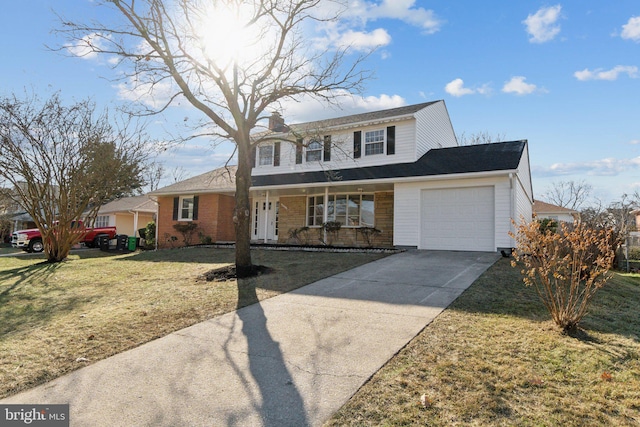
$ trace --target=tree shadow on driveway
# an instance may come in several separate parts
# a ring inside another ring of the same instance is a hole
[[[265,427],[278,427],[288,425],[305,426],[309,425],[303,400],[285,363],[280,344],[273,339],[267,327],[267,318],[256,294],[256,289],[253,280],[241,278],[238,281],[238,305],[237,316],[242,322],[242,331],[247,343],[247,354],[249,366],[249,373],[260,391],[260,396],[254,399],[253,406],[260,415]],[[228,425],[234,424],[234,420],[228,419]],[[242,381],[246,384],[248,379]]]

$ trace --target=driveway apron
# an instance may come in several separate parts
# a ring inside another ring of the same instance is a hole
[[[413,251],[396,254],[319,281],[290,292],[195,325],[109,358],[27,391],[0,401],[0,403],[41,404],[69,403],[71,426],[317,426],[322,424],[350,398],[364,383],[454,300],[500,256],[494,253],[429,251]]]

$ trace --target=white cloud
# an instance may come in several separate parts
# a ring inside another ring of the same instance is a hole
[[[612,81],[616,80],[620,74],[627,74],[631,78],[638,78],[638,67],[634,66],[625,66],[619,65],[609,70],[596,69],[592,70],[585,69],[581,71],[577,71],[573,74],[579,81],[598,80],[605,80]]]
[[[334,108],[328,107],[326,103],[313,99],[303,99],[299,102],[293,101],[286,101],[281,105],[285,120],[289,123],[295,123],[308,122],[370,111],[374,111],[399,107],[403,106],[407,104],[404,98],[398,95],[392,95],[382,94],[378,96],[371,96],[363,97],[343,92],[337,95],[337,106]]]
[[[537,86],[535,84],[525,83],[526,78],[522,76],[514,76],[507,82],[503,85],[502,91],[506,93],[513,93],[519,95],[527,95],[532,93],[537,90]]]
[[[425,9],[421,7],[415,7],[416,0],[383,0],[380,4],[368,1],[354,3],[357,5],[353,10],[352,15],[358,16],[362,19],[374,20],[379,19],[397,19],[414,26],[421,28],[425,34],[432,34],[440,30],[444,22],[437,18],[434,11]]]
[[[629,170],[640,168],[640,157],[629,159],[623,159],[607,158],[599,160],[585,162],[567,163],[556,163],[547,168],[543,167],[535,167],[535,175],[546,176],[584,175],[593,176],[616,176]]]
[[[349,46],[355,50],[366,51],[379,47],[388,45],[391,41],[391,37],[386,30],[380,28],[370,32],[364,32],[348,30],[347,32],[341,34],[338,40],[334,44],[341,47]]]
[[[172,95],[177,92],[171,82],[166,80],[152,84],[148,83],[134,82],[131,77],[128,82],[121,82],[114,86],[117,90],[119,99],[143,104],[151,108],[157,109],[162,107],[168,103]]]
[[[457,78],[446,84],[445,91],[449,94],[456,97],[460,97],[465,95],[478,94],[482,94],[486,95],[490,94],[491,90],[490,86],[487,83],[479,87],[473,88],[464,87],[464,82],[461,78]]]
[[[69,53],[75,56],[85,59],[96,59],[98,55],[97,50],[101,50],[104,46],[104,41],[105,37],[109,37],[98,33],[93,33],[85,36],[82,39],[78,40],[73,44],[65,46]]]
[[[560,27],[557,23],[561,15],[561,4],[549,7],[544,7],[540,9],[533,15],[530,14],[523,22],[525,24],[527,33],[530,35],[529,41],[533,43],[543,43],[552,40],[560,31]]]
[[[633,145],[637,145],[640,144],[640,139],[634,139],[629,142],[629,144]]]
[[[622,27],[621,37],[624,39],[628,39],[632,40],[636,42],[640,42],[640,16],[635,17],[631,17],[628,22],[624,25]]]

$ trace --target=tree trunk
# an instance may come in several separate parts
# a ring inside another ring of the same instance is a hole
[[[251,151],[248,139],[248,135],[246,135],[247,141],[237,141],[238,145],[238,165],[236,175],[236,205],[234,213],[234,219],[236,239],[236,273],[238,277],[246,277],[253,274],[253,267],[251,259],[250,244],[250,222],[251,214],[249,195],[249,191],[251,184],[251,172],[252,168],[251,159]]]

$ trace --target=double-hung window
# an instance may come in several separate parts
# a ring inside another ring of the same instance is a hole
[[[323,145],[319,140],[313,139],[309,143],[306,149],[306,162],[322,161],[322,157]]]
[[[179,215],[178,220],[193,220],[194,200],[194,196],[184,196],[180,197],[179,208]]]
[[[379,130],[369,131],[365,132],[365,136],[364,140],[365,144],[365,155],[383,154],[384,152],[385,131],[383,129]]]
[[[265,145],[258,148],[258,166],[269,166],[273,165],[274,156],[273,155],[273,145]]]

